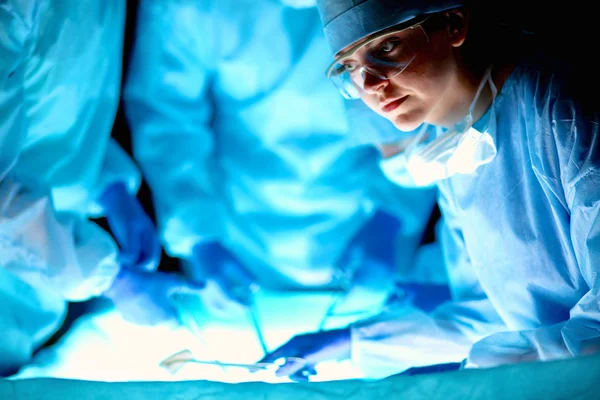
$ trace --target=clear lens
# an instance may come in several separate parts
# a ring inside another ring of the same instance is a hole
[[[351,78],[349,74],[346,72],[339,75],[333,76],[330,79],[336,87],[345,98],[350,100],[354,99],[358,99],[362,97],[363,93],[362,88],[354,83]]]
[[[368,85],[368,75],[378,80],[389,80],[403,72],[414,59],[418,51],[424,47],[428,41],[427,34],[420,24],[398,31],[394,31],[374,37],[359,48],[352,50],[349,54],[341,56],[330,68],[328,72],[328,77],[346,99],[358,99],[365,93],[365,89]]]

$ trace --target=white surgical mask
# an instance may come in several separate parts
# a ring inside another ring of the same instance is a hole
[[[435,138],[434,126],[423,124],[417,134],[406,147],[404,150],[390,157],[381,159],[379,164],[385,176],[391,181],[403,187],[420,187],[415,182],[407,169],[408,155],[413,154],[424,147]]]
[[[496,96],[496,89],[491,78],[491,68],[488,68],[483,78],[467,115],[464,120],[427,144],[423,139],[428,132],[424,127],[405,151],[393,157],[381,160],[380,165],[385,175],[394,182],[402,186],[417,187],[426,187],[456,174],[472,174],[481,166],[491,162],[496,155],[497,151],[494,138],[496,129],[496,118],[493,101],[489,114],[489,118],[486,129],[482,132],[473,128],[473,110],[485,84],[489,82],[494,100]]]

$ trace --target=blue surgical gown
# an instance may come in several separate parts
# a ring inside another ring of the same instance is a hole
[[[218,240],[227,246],[251,271],[262,285],[273,288],[295,288],[336,286],[334,264],[353,236],[377,208],[384,208],[400,218],[406,251],[400,256],[408,261],[422,233],[435,201],[435,191],[401,189],[386,180],[378,166],[378,155],[373,146],[355,146],[360,136],[371,137],[378,135],[373,130],[395,128],[358,103],[354,104],[368,119],[357,118],[356,126],[347,116],[347,104],[324,74],[331,55],[324,37],[316,8],[296,9],[271,0],[169,1],[141,1],[138,18],[137,35],[124,95],[126,113],[132,126],[134,153],[153,192],[161,237],[169,255],[185,259],[190,256],[194,245],[204,240]]]
[[[430,315],[411,309],[398,309],[353,326],[353,359],[368,376],[380,378],[413,366],[467,360],[466,366],[486,367],[513,362],[547,360],[582,355],[600,350],[600,159],[598,110],[583,105],[570,77],[577,76],[563,63],[538,55],[525,61],[514,70],[501,89],[494,105],[497,117],[495,137],[498,153],[492,162],[479,168],[474,175],[456,175],[439,183],[439,202],[443,217],[443,245],[454,301],[442,305]],[[476,129],[483,130],[489,121],[490,110],[476,125]]]
[[[125,0],[94,2],[41,0],[37,1],[7,0],[0,4],[0,273],[0,330],[4,335],[0,343],[0,370],[26,362],[33,350],[47,339],[61,323],[66,309],[65,300],[80,301],[100,294],[110,286],[118,270],[116,245],[110,235],[85,218],[102,214],[102,210],[97,201],[104,189],[113,183],[124,182],[134,194],[140,184],[140,174],[132,161],[110,136],[119,100]]]

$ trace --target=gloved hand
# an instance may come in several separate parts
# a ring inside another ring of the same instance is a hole
[[[350,328],[339,329],[305,334],[299,335],[294,337],[285,344],[264,357],[259,363],[267,363],[274,362],[279,359],[291,357],[304,360],[304,362],[289,360],[276,370],[276,377],[287,376],[291,379],[297,381],[307,381],[310,375],[316,375],[314,367],[319,363],[325,361],[331,361],[335,360],[340,361],[351,358],[351,339]]]
[[[252,274],[229,251],[216,241],[201,243],[195,246],[193,252],[192,265],[194,269],[193,275],[201,279],[200,283],[204,284],[205,288],[202,294],[203,301],[208,310],[215,315],[222,316],[240,315],[247,312],[252,301],[252,297],[259,288]]]
[[[438,284],[404,283],[396,283],[394,292],[389,296],[386,306],[403,305],[410,305],[429,313],[436,309],[439,305],[452,300],[450,289],[448,285]]]
[[[137,199],[128,192],[124,184],[118,183],[108,187],[101,197],[100,202],[104,209],[108,224],[120,247],[120,263],[122,267],[144,271],[155,271],[160,262],[161,248],[154,224]]]
[[[133,323],[144,325],[174,324],[178,323],[176,312],[171,299],[174,294],[185,293],[200,294],[202,287],[187,281],[181,276],[175,273],[147,272],[122,268],[114,284],[103,294],[114,303],[116,309],[122,314],[123,318]]]

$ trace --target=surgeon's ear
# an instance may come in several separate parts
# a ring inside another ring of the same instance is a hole
[[[450,44],[454,47],[460,47],[464,42],[466,38],[468,27],[468,15],[464,9],[454,9],[446,12],[445,14],[447,18],[447,23],[446,27]]]

